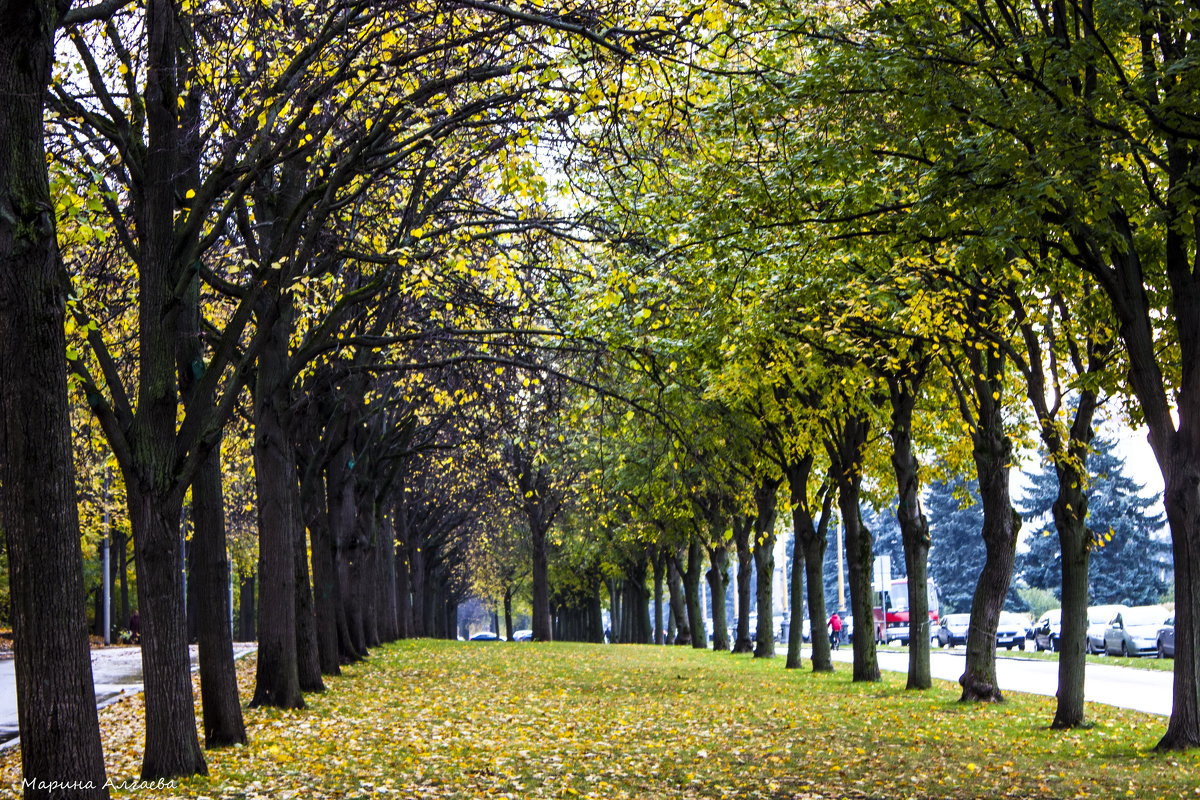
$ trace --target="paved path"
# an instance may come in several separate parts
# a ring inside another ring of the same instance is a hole
[[[1088,662],[1085,669],[1085,700],[1160,715],[1169,715],[1172,707],[1173,674],[1169,672],[1108,665]],[[1017,691],[1049,696],[1056,696],[1058,684],[1058,662],[997,653],[997,675],[1002,691]],[[931,653],[931,674],[935,678],[956,682],[964,671],[965,651],[961,649],[945,650],[934,649]],[[880,650],[878,656],[881,669],[907,673],[908,653]],[[852,662],[852,650],[847,644],[833,653],[834,660],[847,663]],[[786,647],[779,652],[786,656]]]
[[[93,677],[98,708],[103,707],[128,694],[138,693],[143,689],[141,671],[142,667],[140,646],[95,649],[91,651]],[[18,716],[14,664],[12,658],[0,662],[0,749],[15,744],[18,731]],[[256,645],[252,643],[234,643],[236,659],[256,649]],[[197,647],[193,644],[190,649],[193,671],[197,668]]]

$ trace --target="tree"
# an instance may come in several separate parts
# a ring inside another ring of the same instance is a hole
[[[0,519],[9,564],[20,728],[25,797],[107,797],[85,622],[82,559],[70,436],[70,418],[66,378],[65,305],[68,287],[63,278],[45,156],[43,112],[54,59],[55,36],[58,26],[101,16],[105,8],[85,8],[71,13],[67,2],[0,2]],[[80,783],[80,789],[52,789],[53,782]]]
[[[931,531],[930,573],[937,584],[943,613],[969,613],[975,586],[985,559],[984,545],[979,535],[983,522],[982,508],[978,500],[974,481],[952,480],[937,480],[930,484],[926,502]],[[1025,606],[1014,588],[1010,588],[1005,598],[1005,606],[1012,610],[1022,610]]]
[[[1089,604],[1147,605],[1159,602],[1167,587],[1161,577],[1162,567],[1169,563],[1169,548],[1156,537],[1165,523],[1164,515],[1155,509],[1157,498],[1143,496],[1144,487],[1129,476],[1114,439],[1096,437],[1087,460],[1087,524],[1096,543],[1089,562]],[[1028,535],[1028,550],[1018,556],[1018,572],[1030,586],[1061,593],[1061,552],[1050,528],[1043,524]],[[1053,470],[1043,469],[1032,474],[1030,487],[1020,504],[1022,514],[1032,520],[1044,520],[1050,509],[1057,491]]]

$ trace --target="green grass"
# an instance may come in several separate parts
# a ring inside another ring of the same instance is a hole
[[[241,798],[475,798],[762,798],[766,800],[834,798],[1200,797],[1200,754],[1156,754],[1152,749],[1165,727],[1166,719],[1102,706],[1088,707],[1094,728],[1068,732],[1050,731],[1053,699],[1009,693],[1006,704],[960,705],[956,686],[940,682],[931,692],[906,692],[900,676],[888,673],[880,684],[852,684],[848,664],[830,676],[783,669],[782,659],[759,660],[686,648],[441,642],[421,641],[392,644],[330,681],[327,693],[308,696],[309,708],[301,712],[247,710],[251,745],[209,753],[209,777],[188,779],[164,795],[146,791],[114,796]],[[116,780],[134,775],[141,733],[121,704],[104,711],[110,774]],[[248,683],[252,665],[245,664],[240,673]]]

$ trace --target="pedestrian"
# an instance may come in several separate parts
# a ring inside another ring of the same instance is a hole
[[[828,624],[830,632],[830,643],[834,649],[838,649],[841,641],[841,635],[843,627],[842,619],[836,611],[831,616]]]
[[[130,639],[132,643],[136,644],[140,642],[140,617],[139,613],[136,609],[130,617],[129,622]]]

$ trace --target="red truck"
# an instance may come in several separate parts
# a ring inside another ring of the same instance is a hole
[[[908,582],[906,578],[890,580],[890,591],[878,593],[882,598],[881,605],[874,608],[877,641],[884,643],[898,642],[906,645],[910,637],[910,621],[908,587]],[[936,585],[931,577],[927,581],[928,614],[930,626],[926,630],[926,635],[932,630],[939,617],[939,603]]]

